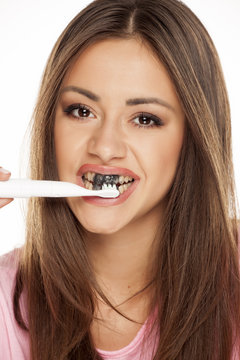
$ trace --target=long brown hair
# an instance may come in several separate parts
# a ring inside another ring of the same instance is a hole
[[[74,18],[57,41],[46,66],[34,115],[30,157],[31,178],[58,180],[54,144],[54,122],[56,105],[63,79],[71,64],[89,45],[106,38],[138,38],[149,46],[168,71],[185,113],[186,123],[185,137],[174,181],[168,195],[163,224],[156,237],[157,255],[153,258],[155,294],[152,307],[158,305],[156,324],[160,333],[160,338],[154,359],[175,360],[230,360],[234,343],[239,335],[240,313],[240,300],[236,200],[232,163],[230,113],[226,89],[217,53],[207,32],[199,20],[181,1],[173,0],[95,0]],[[74,215],[64,199],[31,199],[28,206],[26,239],[17,275],[14,302],[15,316],[20,326],[29,330],[32,360],[65,359],[101,359],[95,350],[90,330],[96,304],[95,293],[100,294],[104,301],[112,306],[96,282],[84,244],[84,229]],[[24,288],[27,295],[28,322],[24,324],[19,307],[19,298]]]

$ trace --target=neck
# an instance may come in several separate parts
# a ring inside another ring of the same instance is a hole
[[[141,222],[133,222],[114,234],[96,234],[88,233],[86,241],[87,251],[95,273],[96,278],[103,291],[109,299],[116,305],[122,302],[147,286],[152,280],[152,260],[154,252],[154,241],[158,227],[156,220],[150,217],[147,221]],[[147,293],[148,290],[139,294]]]

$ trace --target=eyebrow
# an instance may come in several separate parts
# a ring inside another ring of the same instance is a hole
[[[69,91],[76,92],[83,95],[96,102],[100,101],[100,97],[96,95],[90,91],[85,89],[74,86],[68,86],[64,88],[59,92],[61,93]]]
[[[166,107],[174,112],[175,110],[170,104],[163,100],[159,98],[151,97],[147,98],[138,98],[130,99],[126,101],[126,105],[132,106],[142,104],[157,104]]]
[[[133,106],[141,104],[157,104],[165,107],[173,111],[175,111],[174,107],[172,106],[167,102],[159,98],[154,97],[144,98],[146,97],[142,98],[135,98],[126,100],[126,105],[131,106]],[[88,90],[79,87],[73,86],[67,86],[60,91],[60,93],[67,92],[69,91],[76,92],[85,96],[91,100],[98,102],[102,99],[101,98],[92,92]]]

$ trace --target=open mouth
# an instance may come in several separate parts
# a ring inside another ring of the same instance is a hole
[[[133,184],[134,180],[135,179],[130,176],[116,175],[115,174],[111,175],[105,175],[98,173],[90,172],[88,171],[82,175],[82,179],[85,187],[90,190],[116,189],[122,194],[123,193]]]

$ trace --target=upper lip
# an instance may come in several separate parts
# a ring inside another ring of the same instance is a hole
[[[101,174],[106,175],[116,175],[129,176],[135,179],[135,180],[139,179],[139,176],[138,176],[132,171],[128,169],[119,167],[112,167],[94,164],[85,164],[81,166],[77,173],[77,176],[83,176],[84,173],[88,172],[92,172]]]

